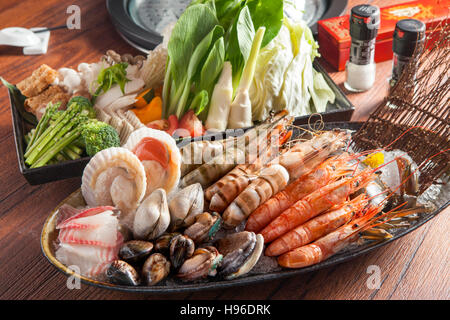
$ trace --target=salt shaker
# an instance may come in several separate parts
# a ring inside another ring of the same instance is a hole
[[[375,45],[375,41],[380,25],[380,11],[379,7],[371,5],[359,5],[352,8],[350,18],[350,33],[351,39],[350,58],[346,65],[346,81],[344,85],[347,90],[355,92],[360,92],[365,91],[371,88],[375,81],[376,66],[374,62]]]
[[[425,33],[426,27],[423,22],[415,19],[404,19],[397,22],[393,37],[393,60],[392,75],[390,82],[391,87],[395,86],[407,64],[408,64],[416,50],[422,50],[425,39]]]

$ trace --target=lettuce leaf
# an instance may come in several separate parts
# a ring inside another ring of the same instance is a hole
[[[279,33],[259,54],[257,68],[250,92],[252,104],[252,115],[253,121],[261,121],[267,118],[270,112],[287,109],[291,115],[298,116],[310,114],[316,112],[324,112],[329,101],[334,103],[335,95],[324,79],[322,75],[313,68],[313,60],[319,56],[317,44],[310,29],[304,21],[295,22],[285,17]]]

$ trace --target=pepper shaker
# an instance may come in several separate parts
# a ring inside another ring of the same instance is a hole
[[[350,31],[351,39],[350,58],[346,65],[346,81],[344,85],[347,90],[354,92],[360,92],[365,91],[371,88],[375,81],[375,77],[376,67],[374,61],[375,45],[375,41],[380,25],[380,11],[379,7],[371,5],[359,5],[351,8],[350,23]]]
[[[395,86],[407,64],[408,64],[416,50],[422,50],[425,39],[425,33],[426,27],[423,22],[415,19],[404,19],[397,22],[393,37],[393,59],[392,76],[390,80],[390,85],[391,87]]]

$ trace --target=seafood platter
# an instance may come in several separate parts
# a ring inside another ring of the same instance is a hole
[[[173,25],[164,28],[163,41],[146,56],[121,55],[111,50],[96,63],[81,63],[77,69],[63,68],[55,70],[45,64],[15,86],[4,81],[16,105],[22,105],[12,117],[23,135],[17,146],[18,158],[28,170],[52,170],[64,165],[75,165],[81,176],[81,188],[59,204],[46,220],[40,237],[43,253],[51,263],[67,275],[75,275],[86,283],[110,289],[141,292],[164,292],[191,291],[248,284],[312,271],[353,258],[397,239],[426,222],[449,205],[449,175],[443,175],[422,193],[419,178],[426,162],[416,163],[407,152],[392,147],[397,140],[375,148],[357,149],[354,136],[362,124],[349,122],[307,122],[315,115],[325,118],[328,107],[338,101],[348,101],[341,92],[332,89],[333,83],[316,63],[318,46],[295,1],[229,1],[197,0],[192,2]],[[29,123],[20,125],[19,116]]]
[[[450,184],[435,184],[417,197],[417,174],[421,171],[405,152],[384,148],[357,153],[348,144],[352,134],[361,127],[361,123],[328,123],[318,130],[311,130],[309,126],[296,126],[289,116],[277,114],[272,120],[246,132],[242,136],[212,141],[194,140],[179,149],[155,129],[144,128],[132,134],[124,147],[107,149],[94,156],[84,171],[81,188],[61,203],[45,222],[41,238],[43,252],[50,262],[67,275],[76,275],[86,283],[104,288],[136,292],[181,292],[243,285],[301,274],[346,261],[397,239],[428,221],[449,205]],[[164,157],[153,160],[143,160],[145,144],[156,144],[155,138],[167,148]],[[280,146],[275,153],[272,145],[256,148],[253,144],[267,141],[267,136]],[[194,164],[188,159],[199,153],[189,152],[199,148],[206,157]],[[225,158],[241,157],[248,158],[243,163],[229,165]],[[160,173],[155,169],[163,158],[167,165]],[[256,135],[257,129],[265,129],[261,135]],[[178,162],[180,170],[173,170]],[[255,134],[255,139],[246,139]]]

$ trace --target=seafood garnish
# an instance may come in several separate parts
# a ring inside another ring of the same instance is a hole
[[[181,279],[185,281],[192,281],[202,279],[208,276],[215,276],[217,273],[216,269],[222,260],[223,256],[220,254],[216,248],[211,246],[207,246],[207,247],[196,249],[192,257],[186,260],[180,268],[176,276]]]
[[[59,210],[56,229],[59,229],[57,259],[68,266],[79,265],[82,275],[97,279],[105,277],[112,283],[131,286],[142,285],[154,286],[171,275],[182,281],[200,281],[217,276],[222,279],[229,280],[266,269],[268,261],[271,267],[300,268],[321,262],[358,240],[356,244],[378,242],[392,238],[395,233],[390,229],[408,227],[423,213],[430,209],[418,202],[416,165],[404,153],[393,156],[382,150],[387,160],[377,167],[369,167],[362,161],[373,149],[360,153],[343,152],[343,148],[351,133],[347,131],[337,130],[313,133],[311,140],[292,141],[279,149],[292,135],[283,127],[290,119],[279,117],[277,128],[272,124],[264,124],[269,132],[259,136],[252,130],[237,138],[230,138],[220,143],[191,143],[188,147],[201,151],[201,162],[208,160],[207,149],[213,150],[209,162],[188,167],[197,167],[180,180],[180,153],[173,153],[179,164],[169,169],[173,146],[177,150],[172,137],[168,140],[147,128],[132,133],[125,148],[112,148],[99,152],[88,165],[83,176],[82,191],[88,205],[103,205],[80,210],[64,204]],[[272,138],[270,145],[276,146],[276,151],[260,144],[263,138]],[[252,144],[258,145],[259,150],[249,150]],[[223,160],[234,153],[229,164]],[[246,163],[237,163],[242,158]],[[146,166],[145,161],[153,163]]]
[[[131,265],[124,261],[120,260],[114,260],[109,266],[106,271],[106,276],[108,280],[112,283],[121,285],[132,286],[137,286],[140,282],[140,278],[138,272]]]
[[[202,186],[198,183],[189,186],[176,193],[169,203],[169,208],[171,219],[171,224],[170,228],[172,231],[182,227],[190,226],[194,221],[196,216],[202,213],[204,208],[204,196]]]
[[[170,215],[168,207],[166,193],[164,189],[157,189],[142,202],[136,211],[133,224],[133,234],[135,239],[146,240],[151,240],[157,238],[166,231],[170,223]]]
[[[81,190],[84,198],[88,206],[110,205],[116,207],[122,212],[121,220],[136,210],[145,195],[146,187],[146,179],[144,167],[138,158],[130,151],[124,148],[109,148],[99,152],[91,159],[83,172]]]
[[[143,266],[142,271],[142,275],[143,279],[147,285],[154,285],[162,280],[167,277],[170,271],[171,264],[170,263],[165,256],[159,253],[154,253],[146,260]]]
[[[147,181],[146,195],[148,195],[158,188],[163,188],[168,194],[176,187],[180,178],[180,173],[181,157],[180,152],[173,138],[168,134],[162,131],[144,127],[131,133],[124,147],[132,151],[141,161],[145,169]]]

